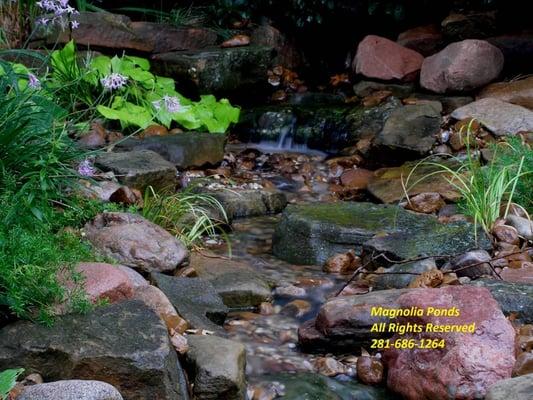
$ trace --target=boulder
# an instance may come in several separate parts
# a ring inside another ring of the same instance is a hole
[[[321,265],[334,255],[352,250],[360,251],[363,247],[366,258],[381,253],[385,254],[392,260],[400,261],[425,256],[458,254],[478,247],[486,249],[491,247],[487,237],[480,231],[477,243],[473,224],[461,222],[442,224],[433,216],[412,213],[396,206],[361,203],[338,202],[333,204],[321,203],[290,206],[285,210],[273,236],[273,253],[277,257],[295,264],[310,264]],[[384,258],[375,259],[375,265],[390,266]]]
[[[105,212],[97,216],[93,221],[86,224],[85,228],[86,236],[95,248],[106,256],[110,257],[127,266],[138,268],[146,272],[159,271],[172,271],[187,258],[187,251],[183,244],[173,236],[162,228],[136,214],[113,212]]]
[[[446,173],[436,173],[440,170],[433,165],[427,164],[420,164],[416,162],[409,162],[399,167],[383,168],[376,171],[368,184],[367,190],[376,198],[382,202],[387,204],[396,203],[401,200],[405,199],[405,192],[406,186],[409,196],[415,196],[422,193],[434,192],[440,194],[442,198],[453,203],[461,198],[460,194],[454,186],[448,181],[452,177]],[[449,161],[442,161],[442,164],[448,168],[455,169],[459,168],[459,164]],[[411,178],[407,181],[408,175]]]
[[[441,114],[442,106],[439,102],[431,102],[426,104],[408,105],[394,110],[387,119],[382,130],[377,136],[374,142],[377,151],[381,153],[388,153],[388,159],[393,158],[414,158],[416,159],[429,153],[431,149],[436,142],[436,136],[440,131],[442,120]]]
[[[424,58],[420,53],[404,47],[388,39],[373,35],[368,35],[359,43],[356,55],[353,62],[353,67],[356,73],[364,75],[365,77],[386,80],[413,80],[420,69]]]
[[[426,57],[432,55],[442,48],[444,44],[443,36],[439,29],[436,25],[424,25],[426,26],[421,26],[410,29],[399,34],[396,42],[400,45],[415,51]]]
[[[216,257],[211,257],[198,253],[192,253],[189,264],[197,273],[198,277],[205,279],[212,283],[216,291],[223,300],[225,305],[231,308],[245,308],[258,306],[263,302],[268,301],[271,296],[271,289],[266,279],[262,276],[261,272],[254,269],[246,262]]]
[[[204,329],[219,332],[223,332],[220,326],[224,323],[228,310],[223,301],[212,284],[208,281],[200,278],[184,278],[168,276],[158,273],[152,273],[151,277],[157,287],[165,294],[179,314],[194,328],[199,329]]]
[[[220,190],[207,188],[200,191],[210,195],[220,202],[224,209],[228,220],[231,221],[236,218],[241,218],[259,216],[270,214],[276,214],[282,212],[287,204],[287,200],[286,196],[283,192],[276,190],[260,190],[232,189],[228,190],[224,189]]]
[[[72,31],[55,28],[46,32],[39,30],[35,39],[44,39],[47,45],[67,44],[73,38],[77,45],[85,46],[92,49],[96,48],[114,51],[118,54],[125,50],[147,53],[158,53],[174,51],[201,49],[215,44],[217,39],[216,32],[204,28],[188,27],[177,28],[167,24],[155,23],[142,21],[133,22],[127,16],[105,12],[82,12],[75,17],[80,26]]]
[[[450,44],[438,53],[425,59],[421,67],[420,80],[421,86],[434,92],[441,93],[453,91],[469,91],[485,85],[497,78],[503,69],[504,59],[503,55],[498,48],[485,41],[472,39]]]
[[[267,86],[267,72],[271,65],[274,58],[273,49],[269,47],[250,45],[251,46],[228,48],[212,48],[203,50],[171,52],[159,54],[152,56],[154,71],[160,75],[172,77],[182,85],[189,85],[201,94],[223,94],[236,91],[243,91],[250,89],[257,91],[262,85]]]
[[[293,42],[287,38],[284,34],[274,27],[270,25],[260,25],[251,32],[251,44],[260,46],[264,46],[275,49],[276,55],[273,61],[273,65],[281,65],[286,68],[291,69],[295,69],[302,65],[303,58]]]
[[[143,276],[133,269],[129,267],[122,265],[116,265],[115,267],[119,269],[125,273],[127,275],[135,290],[139,288],[139,287],[148,286],[149,284],[148,282]]]
[[[102,153],[96,158],[95,165],[104,171],[112,171],[124,185],[144,191],[149,185],[157,189],[166,189],[175,187],[177,182],[177,172],[175,166],[155,152],[147,150],[139,150],[137,151],[113,153]]]
[[[441,23],[442,31],[448,41],[458,41],[468,39],[480,39],[485,38],[495,33],[496,29],[496,11],[488,12],[464,12],[460,13],[454,12],[450,13]]]
[[[26,386],[21,394],[17,398],[17,400],[123,400],[123,398],[116,388],[107,383],[93,380],[65,380],[55,382],[38,384],[31,386]]]
[[[342,185],[351,189],[361,190],[366,189],[370,180],[375,172],[360,168],[356,169],[349,169],[344,171],[340,177],[340,180]]]
[[[512,282],[522,284],[528,284],[533,285],[533,263],[529,262],[525,262],[521,268],[514,268],[506,267],[500,272],[500,276],[504,281],[508,282]]]
[[[517,400],[526,400],[530,399],[533,392],[533,374],[502,380],[489,387],[485,400],[506,400],[510,399]]]
[[[489,97],[471,103],[457,109],[451,114],[452,118],[459,120],[463,120],[469,118],[474,118],[480,122],[483,126],[496,135],[501,136],[514,135],[520,132],[529,132],[533,131],[533,111],[523,107],[502,101],[498,99]]]
[[[470,284],[475,286],[487,288],[498,303],[504,314],[508,316],[513,314],[517,320],[525,324],[533,324],[533,285],[529,284],[507,282],[499,280],[482,278],[471,282]]]
[[[500,82],[491,84],[486,87],[477,95],[477,99],[487,98],[487,97],[499,99],[499,100],[517,105],[533,110],[533,77],[507,82]]]
[[[371,315],[372,307],[394,308],[398,307],[397,299],[406,292],[406,289],[393,289],[391,290],[380,290],[361,295],[354,295],[334,297],[321,306],[316,319],[303,324],[298,331],[299,345],[310,351],[344,349],[367,344],[373,339],[391,337],[393,333],[381,332],[371,332],[372,325],[391,321],[388,317]]]
[[[215,336],[205,335],[207,336],[193,335],[188,337],[189,349],[186,355],[186,360],[191,372],[191,379],[194,385],[193,390],[194,397],[199,400],[215,400],[219,399],[234,400],[243,400],[246,396],[246,385],[245,370],[246,354],[244,345],[239,343]]]
[[[220,134],[193,132],[182,133],[163,136],[153,136],[142,139],[131,137],[117,144],[116,148],[121,150],[132,151],[148,150],[156,153],[179,169],[183,169],[193,167],[201,167],[205,165],[215,165],[220,163],[224,157],[224,148],[226,137]],[[197,151],[200,147],[203,151]]]
[[[75,271],[80,274],[83,279],[83,288],[88,297],[91,302],[96,302],[100,300],[106,300],[112,303],[122,300],[132,298],[134,293],[134,287],[132,282],[127,274],[117,266],[103,263],[81,263],[76,266]]]
[[[185,387],[180,387],[180,368],[176,354],[170,343],[165,325],[154,312],[138,301],[128,300],[105,307],[100,307],[86,315],[70,315],[57,318],[53,327],[48,327],[28,322],[17,322],[0,330],[0,369],[23,367],[29,373],[37,372],[49,381],[68,379],[96,380],[108,383],[116,387],[126,400],[139,400],[151,398],[157,398],[173,400],[186,399],[181,394]]]
[[[419,324],[427,328],[421,333],[406,333],[402,335],[397,334],[391,339],[430,339],[445,340],[445,347],[440,349],[413,349],[408,351],[394,348],[386,349],[383,358],[388,368],[387,386],[407,399],[416,400],[421,399],[448,400],[452,392],[454,398],[472,399],[483,398],[491,385],[502,379],[510,378],[515,360],[514,351],[515,331],[488,290],[469,286],[449,286],[437,289],[414,289],[400,296],[397,301],[401,308],[409,309],[414,306],[426,311],[430,306],[442,309],[450,309],[454,307],[459,310],[460,316],[440,316],[428,315],[427,311],[422,316],[398,317],[396,322],[403,324]],[[428,324],[447,325],[475,324],[475,334],[452,332],[443,333],[427,332]]]
[[[374,289],[380,290],[387,289],[396,289],[407,288],[412,281],[416,279],[417,275],[401,274],[403,272],[416,273],[420,274],[432,270],[437,269],[434,258],[427,259],[401,264],[396,264],[384,270],[383,272],[393,274],[386,275],[388,274],[378,275],[374,284]]]

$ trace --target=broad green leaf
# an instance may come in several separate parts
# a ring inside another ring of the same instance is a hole
[[[0,398],[1,400],[5,399],[11,390],[12,390],[16,383],[17,378],[25,369],[8,369],[0,373]]]
[[[113,120],[119,120],[122,126],[124,127],[132,125],[138,127],[145,128],[150,125],[153,121],[152,115],[145,107],[139,106],[129,102],[124,101],[119,103],[115,102],[112,108],[100,105],[96,107],[98,111],[105,118]]]
[[[147,59],[133,56],[125,56],[124,58],[139,67],[143,70],[145,71],[149,71],[150,69],[150,64],[148,60]]]
[[[111,71],[111,60],[109,57],[105,56],[99,56],[94,58],[91,62],[91,68],[96,70],[101,76],[105,76],[109,74]]]

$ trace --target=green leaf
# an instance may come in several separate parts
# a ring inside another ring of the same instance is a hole
[[[138,127],[145,128],[153,122],[152,114],[144,107],[136,105],[130,102],[124,101],[121,97],[117,96],[112,106],[112,108],[101,105],[97,106],[97,111],[105,118],[113,120],[119,120],[122,126],[124,127],[132,125]]]
[[[94,58],[91,62],[90,67],[98,72],[101,76],[105,76],[111,73],[111,60],[109,57],[105,56],[99,56]]]
[[[150,69],[150,64],[148,60],[147,59],[133,56],[125,56],[124,59],[129,61],[140,68],[145,71],[149,71]]]
[[[16,380],[19,375],[25,371],[21,368],[19,369],[9,369],[4,371],[0,373],[0,399],[4,400],[16,384]]]

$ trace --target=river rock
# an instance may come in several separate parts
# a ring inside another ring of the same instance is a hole
[[[399,34],[396,42],[405,47],[413,50],[427,57],[437,52],[444,44],[443,36],[437,25],[424,25],[426,26],[421,26],[410,29]]]
[[[385,152],[388,154],[388,158],[392,157],[397,158],[418,158],[428,153],[436,142],[436,136],[440,131],[442,120],[441,114],[442,106],[439,102],[429,102],[425,104],[413,105],[408,105],[397,109],[392,112],[386,121],[382,130],[377,136],[374,145],[380,153]]]
[[[514,215],[507,215],[506,222],[515,228],[520,236],[528,240],[533,240],[533,223],[530,219]]]
[[[276,190],[248,190],[240,189],[218,190],[205,188],[200,190],[210,195],[220,202],[224,209],[228,220],[231,221],[236,218],[241,218],[259,216],[270,214],[276,214],[281,212],[287,206],[287,200],[286,196],[283,192]]]
[[[112,171],[124,185],[144,191],[149,185],[157,189],[167,189],[175,186],[177,182],[177,171],[173,164],[166,160],[158,154],[152,151],[146,150],[140,150],[136,151],[115,153],[111,152],[101,154],[96,158],[95,165],[104,171]]]
[[[524,376],[507,379],[502,380],[489,387],[485,400],[506,400],[510,399],[517,400],[527,400],[531,398],[531,393],[533,393],[533,374],[524,375]]]
[[[436,192],[424,192],[409,198],[408,204],[406,206],[407,209],[417,212],[422,213],[431,214],[436,212],[446,205],[442,198],[440,194]]]
[[[122,300],[132,298],[134,294],[134,287],[128,275],[117,266],[103,263],[81,263],[76,266],[75,271],[80,274],[83,279],[83,288],[90,301],[95,302],[102,300],[106,300],[112,303]]]
[[[98,215],[92,222],[87,223],[85,227],[86,237],[97,250],[127,266],[138,268],[146,272],[159,271],[172,271],[186,259],[187,253],[185,246],[177,239],[162,228],[145,219],[139,215],[119,212],[106,212]]]
[[[414,80],[416,73],[420,70],[424,57],[415,51],[404,47],[388,39],[373,35],[368,35],[359,43],[356,55],[353,62],[353,67],[356,73],[364,75],[365,77],[386,80]]]
[[[49,327],[28,322],[17,322],[0,330],[0,370],[16,366],[24,367],[27,372],[38,372],[47,380],[77,379],[98,380],[112,384],[128,400],[141,400],[151,398],[162,398],[172,400],[182,399],[179,378],[180,368],[176,354],[170,343],[165,325],[154,312],[138,301],[128,300],[105,307],[100,307],[86,315],[71,315],[58,317],[53,326]]]
[[[183,169],[193,167],[201,167],[205,165],[215,165],[220,163],[224,157],[224,147],[226,138],[225,135],[201,132],[185,132],[183,133],[161,136],[153,136],[142,139],[131,137],[119,143],[116,147],[121,150],[132,151],[147,150],[155,152],[178,168]]]
[[[17,400],[123,400],[123,398],[116,388],[107,383],[93,380],[65,380],[55,382],[38,384],[31,386],[26,386],[21,394],[17,398]]]
[[[300,346],[310,351],[343,349],[366,344],[373,338],[382,338],[393,335],[382,332],[370,332],[373,324],[390,321],[387,317],[379,316],[371,316],[371,307],[396,308],[399,296],[406,292],[406,289],[394,289],[392,290],[381,290],[360,295],[341,296],[328,300],[320,309],[316,319],[307,321],[298,329],[298,339]]]
[[[162,291],[167,297],[180,315],[187,320],[192,327],[198,329],[205,329],[218,332],[222,331],[219,325],[224,323],[228,310],[223,301],[212,284],[208,281],[198,278],[184,278],[168,276],[158,273],[154,273],[150,275],[154,282]]]
[[[365,356],[360,356],[357,360],[357,376],[358,380],[365,384],[371,385],[374,384],[379,384],[383,380],[384,370],[383,364],[380,359],[375,357]]]
[[[455,398],[483,398],[489,386],[502,379],[510,378],[515,360],[514,353],[515,332],[512,326],[502,313],[496,301],[486,289],[467,286],[450,286],[437,289],[414,289],[398,298],[398,304],[403,308],[417,307],[426,311],[430,306],[446,309],[456,307],[461,314],[457,317],[436,317],[427,315],[415,317],[399,317],[396,322],[403,323],[458,325],[475,323],[475,334],[467,333],[431,333],[396,335],[391,339],[444,339],[446,343],[444,348],[439,350],[427,349],[413,349],[407,351],[393,348],[384,350],[384,360],[388,369],[387,387],[408,399],[422,399],[447,400],[452,392]]]
[[[470,282],[471,285],[487,288],[498,303],[505,315],[509,315],[514,314],[517,320],[527,324],[533,323],[533,285],[508,282],[494,279],[489,279],[483,278]]]
[[[195,89],[201,94],[224,93],[232,92],[237,90],[244,91],[248,88],[256,91],[261,89],[261,85],[268,85],[266,76],[274,58],[274,50],[270,47],[251,45],[250,46],[229,48],[211,48],[203,50],[171,52],[159,54],[153,56],[154,71],[160,75],[172,77],[182,85],[188,85]]]
[[[465,276],[474,279],[484,275],[492,275],[492,270],[488,263],[493,259],[488,252],[484,250],[473,250],[457,256],[450,260],[450,262],[443,266],[443,270],[448,271],[456,271],[458,277],[462,277]],[[480,264],[470,268],[462,269],[475,264]]]
[[[494,98],[485,98],[456,109],[451,115],[453,119],[462,120],[469,118],[474,118],[479,121],[482,125],[496,135],[501,136],[514,135],[520,132],[526,132],[533,131],[533,111],[527,109],[523,107],[505,102]]]
[[[192,335],[188,337],[189,349],[186,355],[186,361],[192,373],[191,378],[194,384],[193,393],[197,400],[215,400],[219,399],[236,400],[245,400],[246,390],[245,369],[246,355],[245,348],[242,344],[215,336]]]
[[[54,28],[45,32],[39,29],[34,39],[41,39],[42,35],[47,45],[67,44],[72,39],[79,45],[91,48],[99,48],[114,51],[127,50],[148,53],[156,53],[185,50],[200,49],[216,44],[217,34],[210,29],[191,27],[174,27],[170,25],[143,21],[133,22],[128,16],[104,12],[82,12],[74,18],[79,22],[79,27],[71,31],[67,29]]]
[[[270,300],[271,294],[271,289],[266,279],[262,276],[261,272],[256,270],[248,264],[242,261],[211,256],[198,253],[192,253],[190,260],[190,264],[196,271],[198,276],[211,282],[217,292],[223,300],[225,305],[231,308],[240,308],[253,307],[257,306],[263,302]]]
[[[460,42],[452,43],[438,53],[425,59],[421,67],[420,84],[426,89],[439,93],[454,91],[469,91],[485,85],[498,77],[503,68],[504,60],[503,54],[498,48],[483,40],[469,39]]]
[[[421,273],[436,269],[437,269],[434,258],[427,259],[403,264],[396,264],[384,270],[383,273],[394,273],[387,275],[388,274],[378,275],[374,284],[374,288],[380,290],[385,289],[404,288],[408,287],[411,282],[416,279],[417,275],[401,274],[400,273],[405,272],[423,274]]]
[[[497,99],[533,110],[533,77],[527,78],[509,82],[502,82],[494,83],[486,87],[478,94],[477,99],[487,98],[488,97]]]
[[[148,286],[149,284],[147,280],[140,274],[138,272],[131,268],[123,265],[116,265],[115,267],[119,269],[125,273],[127,275],[135,290],[139,288],[139,287]]]
[[[373,177],[369,181],[367,189],[374,197],[384,203],[396,203],[401,200],[405,199],[405,189],[407,189],[409,196],[415,196],[422,193],[432,192],[440,194],[442,198],[450,202],[455,202],[461,198],[460,194],[454,186],[448,180],[451,176],[433,165],[425,164],[419,164],[416,162],[409,162],[399,167],[385,168],[375,171]],[[459,168],[458,164],[451,161],[442,161],[442,164],[448,168],[455,169]],[[407,181],[408,175],[411,178]]]

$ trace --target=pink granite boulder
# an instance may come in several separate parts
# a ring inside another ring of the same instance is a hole
[[[398,302],[401,308],[417,307],[423,310],[433,307],[437,309],[448,309],[455,307],[459,312],[460,316],[428,316],[426,311],[423,316],[401,317],[395,322],[417,324],[461,325],[475,323],[475,333],[437,333],[431,332],[397,334],[392,339],[393,343],[396,339],[445,339],[445,347],[436,349],[389,349],[384,352],[384,360],[388,368],[388,377],[387,384],[390,389],[402,395],[405,399],[414,400],[430,399],[435,400],[461,399],[465,400],[483,398],[490,386],[500,380],[510,378],[515,360],[514,353],[515,332],[509,321],[505,318],[496,301],[485,288],[465,286],[449,286],[437,289],[415,289],[399,297]]]
[[[353,62],[353,67],[356,73],[364,75],[365,77],[386,80],[402,80],[407,81],[415,79],[424,59],[422,55],[415,51],[402,46],[391,40],[381,37],[373,35],[367,35],[359,44],[355,58]]]
[[[127,274],[117,266],[104,263],[81,263],[76,266],[76,270],[84,279],[84,289],[90,301],[95,302],[99,300],[107,300],[112,303],[127,299],[132,298],[134,294],[134,286]]]

